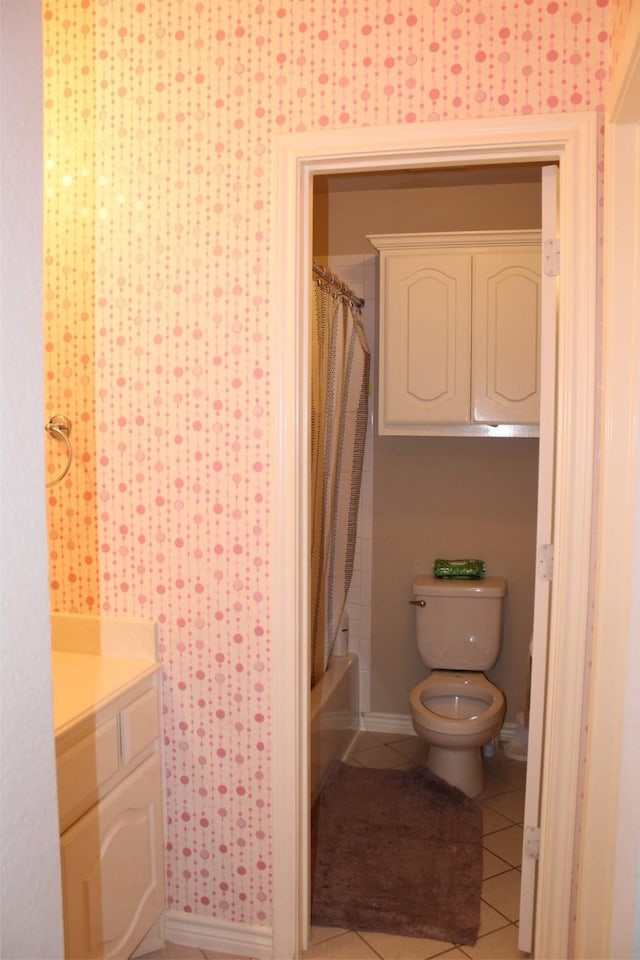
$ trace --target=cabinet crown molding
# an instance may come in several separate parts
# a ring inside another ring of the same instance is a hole
[[[507,245],[512,247],[527,246],[541,242],[541,229],[530,229],[528,230],[494,231],[467,231],[420,233],[407,233],[366,235],[369,241],[376,249],[381,251],[398,249],[409,250],[427,249],[431,247],[442,249],[499,247]]]

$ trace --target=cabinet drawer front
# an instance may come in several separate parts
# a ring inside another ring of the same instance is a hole
[[[101,786],[119,770],[119,744],[117,718],[112,717],[82,739],[57,759],[57,767],[59,816],[62,829],[79,816],[94,802]]]
[[[127,763],[143,750],[160,737],[157,688],[152,688],[122,710],[120,715],[122,760],[123,764]]]

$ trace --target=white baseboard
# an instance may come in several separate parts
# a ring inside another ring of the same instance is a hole
[[[401,735],[416,735],[409,715],[405,715],[378,713],[361,713],[361,729],[367,731]]]
[[[176,911],[168,911],[165,916],[165,935],[167,940],[184,946],[193,946],[212,951],[265,960],[272,960],[272,928],[236,923],[231,923]]]
[[[403,736],[416,735],[411,720],[410,715],[375,713],[361,713],[361,730]],[[499,734],[499,740],[510,741],[515,735],[517,725],[516,721],[506,721],[503,725]]]

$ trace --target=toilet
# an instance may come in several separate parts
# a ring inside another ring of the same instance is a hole
[[[503,692],[483,674],[496,663],[501,649],[504,599],[507,593],[507,581],[499,576],[475,580],[440,579],[430,576],[419,576],[414,579],[412,601],[416,617],[416,641],[422,661],[431,671],[427,678],[412,689],[409,699],[411,719],[417,735],[429,745],[427,768],[471,797],[478,796],[484,785],[482,747],[496,738],[502,726],[506,707]]]

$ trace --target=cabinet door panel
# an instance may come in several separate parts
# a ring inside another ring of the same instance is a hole
[[[516,248],[474,255],[473,298],[472,396],[473,418],[475,422],[528,424],[537,422],[539,415],[540,284],[540,250]]]
[[[61,845],[66,951],[67,958],[101,958],[129,956],[163,910],[162,791],[159,755],[154,754],[62,836]]]
[[[467,254],[441,255],[392,253],[385,256],[383,263],[385,291],[381,314],[381,337],[382,347],[380,432],[403,432],[398,427],[430,422],[448,423],[469,421],[471,260]]]

